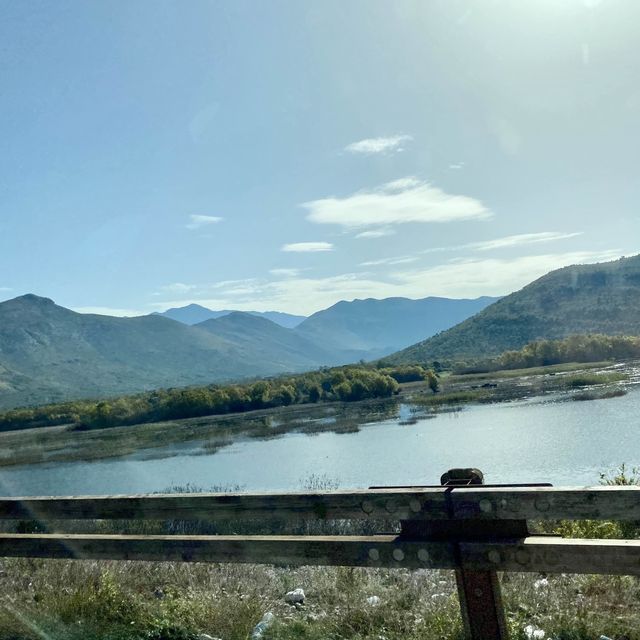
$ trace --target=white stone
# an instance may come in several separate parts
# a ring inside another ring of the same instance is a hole
[[[549,586],[549,582],[547,578],[543,578],[536,580],[534,583],[534,588],[537,589],[546,588]]]
[[[285,602],[292,604],[303,604],[305,600],[305,594],[302,588],[298,588],[294,590],[287,592],[284,597]]]
[[[543,640],[546,635],[545,631],[532,624],[528,624],[530,625],[525,626],[523,630],[527,640]]]
[[[366,601],[368,605],[373,606],[378,606],[380,603],[380,599],[378,596],[374,595],[373,596],[367,597]]]

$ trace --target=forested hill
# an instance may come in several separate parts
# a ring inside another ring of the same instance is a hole
[[[325,353],[320,360],[313,360],[314,353],[307,355],[289,349],[276,360],[266,358],[259,352],[224,335],[183,324],[157,315],[123,318],[77,313],[55,304],[52,300],[34,295],[25,295],[0,304],[0,408],[56,401],[84,397],[101,397],[164,387],[198,384],[304,370],[326,364],[334,364],[339,356]],[[267,320],[254,319],[286,331]]]
[[[507,350],[520,348],[530,342],[540,339],[560,339],[574,334],[597,333],[609,335],[640,335],[640,255],[605,263],[572,266],[552,271],[518,291],[501,299],[474,316],[439,334],[385,358],[385,361],[402,363],[438,360],[469,360],[495,356]]]

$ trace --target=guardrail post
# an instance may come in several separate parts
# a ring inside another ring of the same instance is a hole
[[[508,640],[508,633],[506,621],[501,595],[500,585],[495,571],[475,570],[466,569],[461,562],[457,543],[456,546],[456,556],[459,567],[455,571],[458,592],[465,635],[470,640]],[[483,484],[484,480],[482,472],[476,469],[453,469],[444,474],[441,478],[441,484],[447,486],[463,486]]]

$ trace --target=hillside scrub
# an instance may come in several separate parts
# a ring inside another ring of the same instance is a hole
[[[235,413],[307,403],[342,401],[346,402],[389,397],[399,392],[399,382],[426,381],[434,392],[438,387],[438,379],[432,371],[420,366],[405,366],[377,368],[362,365],[326,369],[298,375],[266,379],[244,384],[216,385],[179,389],[169,389],[105,400],[82,401],[13,410],[0,415],[0,431],[65,424],[70,424],[83,429],[102,428],[168,420]]]
[[[436,360],[449,362],[472,362],[482,359],[496,358],[506,351],[517,350],[537,340],[563,340],[570,336],[597,334],[609,336],[640,336],[640,255],[604,263],[569,266],[550,272],[521,289],[499,300],[468,319],[440,333],[385,358],[390,363],[422,363]]]

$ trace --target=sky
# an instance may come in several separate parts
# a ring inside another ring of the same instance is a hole
[[[277,310],[307,315],[345,298],[505,295],[554,268],[576,263],[603,261],[640,252],[640,3],[635,0],[312,0],[219,1],[183,0],[73,1],[0,0],[0,300],[32,292],[79,311],[131,316],[195,302],[214,309]]]

